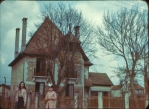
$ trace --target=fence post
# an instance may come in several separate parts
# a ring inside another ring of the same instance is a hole
[[[31,99],[31,92],[28,92],[27,97],[27,109],[30,109]]]
[[[129,109],[129,92],[125,92],[125,109]]]
[[[39,92],[35,92],[35,109],[38,109],[38,104],[39,100],[38,96],[39,98]]]
[[[149,94],[146,94],[145,99],[145,108],[148,106],[149,102]]]
[[[74,108],[77,109],[78,107],[78,93],[75,93],[74,99],[75,97]]]
[[[98,107],[99,109],[103,109],[103,103],[102,92],[98,92]]]

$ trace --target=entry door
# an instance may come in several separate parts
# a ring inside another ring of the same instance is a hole
[[[44,89],[45,83],[43,82],[36,82],[35,85],[35,91],[40,93],[40,95],[44,95]]]
[[[73,97],[74,95],[74,84],[68,84],[66,88],[66,90],[65,95],[68,96]]]
[[[40,87],[39,91],[40,95],[44,95],[44,83],[40,83],[40,84],[39,88]]]

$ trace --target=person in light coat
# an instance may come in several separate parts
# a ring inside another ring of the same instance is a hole
[[[56,98],[57,100],[56,94],[53,90],[54,87],[52,86],[50,86],[48,91],[45,97],[46,104],[45,108],[48,109],[55,109],[56,107]]]
[[[18,90],[16,91],[16,95],[15,100],[17,103],[17,109],[24,109],[26,105],[27,97],[27,93],[25,85],[26,84],[22,81],[23,82],[20,82]]]

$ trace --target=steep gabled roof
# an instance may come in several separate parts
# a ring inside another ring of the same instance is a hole
[[[38,48],[40,48],[40,44],[42,46],[41,49],[44,45],[44,43],[48,43],[44,41],[47,41],[45,40],[49,38],[49,39],[51,38],[56,39],[54,40],[59,39],[61,39],[59,38],[63,36],[62,32],[58,29],[58,27],[48,18],[50,17],[46,17],[46,18],[39,28],[37,30],[29,41],[26,45],[26,50],[25,48],[24,53],[33,54],[33,53],[36,54],[42,54],[38,52],[40,51],[39,50]],[[52,39],[50,40],[53,41]],[[37,41],[40,40],[39,42]],[[54,36],[53,34],[54,32]],[[49,51],[49,48],[48,49]]]
[[[75,36],[72,34],[73,33],[69,31],[64,37],[64,40],[76,43],[81,44],[80,40]],[[86,55],[84,51],[81,46],[79,46],[79,50],[82,56],[83,56],[83,60],[85,61],[84,65],[89,66],[93,65],[89,60],[89,59]]]
[[[37,37],[39,33],[40,35],[40,31],[42,31],[44,27],[48,26],[50,23],[50,27],[51,26],[57,30],[59,35],[59,36],[63,36],[62,32],[58,29],[54,23],[48,18],[50,17],[46,17],[42,24],[41,24],[37,30],[31,38],[26,45],[26,49],[25,47],[24,51],[20,52],[17,56],[8,66],[12,66],[22,58],[24,57],[22,56],[31,55],[40,55],[36,49],[36,52],[34,47],[36,47],[35,43],[34,42],[34,41]]]
[[[89,78],[92,82],[93,85],[97,85],[106,86],[113,86],[113,84],[110,79],[106,73],[101,73],[89,72]]]
[[[71,42],[77,43],[81,43],[79,39],[72,34],[73,33],[69,31],[64,37],[64,40]]]
[[[43,33],[44,29],[48,29],[46,27],[50,26],[48,25],[53,26],[51,27],[55,29],[51,31],[53,32],[57,31],[57,34],[53,36],[56,37],[62,37],[59,39],[64,38],[64,35],[63,34],[51,20],[47,17],[40,26],[31,38],[26,45],[26,49],[25,47],[24,51],[20,52],[18,55],[8,66],[12,66],[21,59],[26,56],[36,56],[45,55],[41,53],[43,52],[39,53],[39,50],[36,49],[40,49],[36,46],[35,42],[38,38],[43,37],[44,37]],[[88,58],[84,52],[81,46],[79,46],[79,50],[83,58],[86,63],[85,64],[90,66],[91,65],[93,64],[91,63],[90,63]],[[76,39],[80,44],[80,41],[76,38],[75,37],[72,33],[69,32],[65,37],[66,41],[69,36],[71,40],[74,39]],[[58,47],[54,47],[50,49],[51,54],[52,53],[56,51]],[[44,46],[42,42],[40,40],[39,44],[40,43],[39,45]],[[49,49],[50,48],[46,49],[49,50]]]

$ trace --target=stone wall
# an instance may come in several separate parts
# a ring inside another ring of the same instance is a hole
[[[24,62],[24,58],[22,59],[12,67],[12,70],[11,81],[12,79],[11,83],[14,84],[19,84],[22,80],[23,82],[23,70]]]
[[[14,87],[13,89],[14,86],[19,86],[19,84],[22,80],[23,82],[23,72],[24,62],[24,58],[23,58],[17,62],[14,66],[12,66],[11,80],[11,95],[14,91]]]
[[[36,68],[36,58],[32,58],[28,57],[26,59],[26,66],[27,64],[26,68],[26,72],[27,76],[26,77],[26,81],[32,82],[33,81],[32,78],[34,75],[34,68]]]

